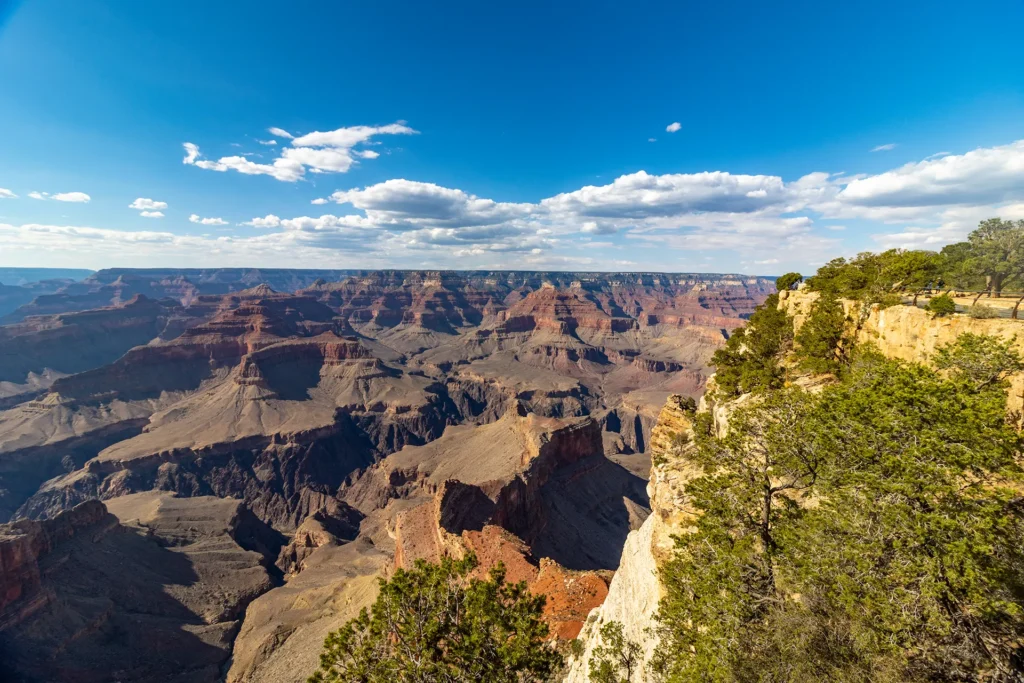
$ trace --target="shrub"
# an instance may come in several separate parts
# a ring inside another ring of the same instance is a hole
[[[1000,317],[998,311],[994,308],[984,304],[973,304],[967,311],[967,315],[976,319],[991,319]]]
[[[731,414],[727,435],[696,429],[696,447],[689,456],[700,475],[687,482],[687,508],[694,513],[693,528],[675,538],[675,555],[661,570],[665,591],[658,616],[661,639],[654,662],[666,680],[739,683],[745,681],[923,683],[1018,680],[1024,627],[1024,508],[1019,495],[1024,482],[1018,460],[1022,436],[1007,423],[1005,377],[1023,366],[1009,342],[963,334],[956,344],[939,349],[937,363],[945,372],[860,351],[840,381],[816,394],[792,388],[775,391]]]
[[[931,312],[934,317],[941,317],[950,315],[956,312],[956,305],[954,299],[947,294],[943,294],[931,299],[928,303],[927,310]]]
[[[590,665],[589,680],[593,683],[634,683],[634,675],[642,660],[643,651],[639,644],[625,637],[622,624],[612,621],[603,625],[600,632],[602,644],[594,650]]]
[[[775,285],[777,290],[781,291],[793,289],[798,284],[803,281],[803,277],[799,273],[791,272],[776,279]]]
[[[782,386],[784,379],[784,372],[778,362],[789,348],[793,337],[792,319],[778,307],[778,294],[772,294],[752,315],[746,327],[735,330],[723,349],[716,351],[711,361],[716,369],[715,379],[719,395],[729,397],[751,392],[758,392]]]
[[[487,580],[469,578],[469,574],[478,564],[472,554],[462,560],[442,559],[439,565],[418,560],[413,570],[398,569],[390,580],[381,580],[379,597],[369,611],[364,608],[357,617],[326,637],[319,671],[309,678],[310,683],[365,681],[397,683],[428,681],[486,681],[490,683],[521,683],[546,680],[562,663],[562,655],[544,642],[549,630],[540,617],[546,599],[528,592],[525,583],[506,584],[502,566],[492,569]]]
[[[812,305],[809,316],[796,335],[797,348],[795,354],[801,368],[814,372],[827,372],[838,373],[848,358],[850,342],[846,335],[847,319],[842,306],[836,298],[829,293],[822,293]]]

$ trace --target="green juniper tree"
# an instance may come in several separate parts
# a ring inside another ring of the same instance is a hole
[[[859,350],[841,381],[815,394],[792,389],[769,392],[762,401],[734,412],[727,436],[714,435],[706,417],[699,420],[693,457],[702,474],[687,484],[687,501],[696,516],[693,529],[676,539],[676,554],[661,574],[667,591],[659,612],[661,639],[655,662],[667,681],[908,681],[919,682],[1017,681],[1024,675],[1024,507],[1020,494],[1024,481],[1019,466],[1021,435],[1007,423],[1005,376],[1022,368],[1020,358],[1005,341],[967,336],[938,351],[938,369],[887,359],[867,349]]]
[[[438,565],[418,560],[413,570],[398,569],[389,581],[380,580],[380,594],[370,610],[365,610],[326,638],[320,668],[310,679],[310,683],[451,683],[483,680],[489,683],[523,683],[547,680],[561,665],[561,655],[545,642],[549,629],[540,617],[546,599],[528,592],[525,583],[507,584],[502,566],[492,569],[486,581],[468,576],[477,565],[474,555],[461,560],[443,558]]]
[[[850,348],[850,340],[847,333],[848,320],[842,305],[832,293],[824,291],[812,305],[808,317],[796,335],[796,357],[802,368],[814,372],[826,372],[837,373],[847,364]]]
[[[602,644],[593,651],[590,664],[589,680],[593,683],[639,683],[639,668],[643,655],[642,647],[636,642],[625,637],[622,624],[612,621],[603,625],[600,632]]]
[[[745,327],[735,330],[724,347],[715,352],[712,362],[716,367],[716,383],[722,396],[737,396],[744,393],[763,391],[783,386],[784,371],[779,362],[790,346],[793,338],[793,328],[792,319],[778,307],[778,294],[772,294],[756,310]]]

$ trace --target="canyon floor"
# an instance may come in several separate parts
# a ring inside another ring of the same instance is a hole
[[[474,551],[484,572],[500,560],[512,578],[549,597],[545,615],[556,638],[575,638],[589,610],[603,603],[627,535],[647,518],[648,445],[657,415],[669,394],[701,395],[711,355],[773,289],[770,279],[694,274],[243,270],[102,270],[81,282],[36,283],[30,292],[0,290],[0,627],[0,675],[16,681],[302,681],[314,670],[324,636],[374,600],[377,578],[415,561]]]

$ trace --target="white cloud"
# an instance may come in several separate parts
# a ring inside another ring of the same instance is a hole
[[[614,226],[604,223],[600,224],[594,221],[587,221],[582,224],[579,232],[586,234],[613,234],[617,232],[617,230]]]
[[[143,198],[141,197],[134,200],[129,206],[129,208],[140,210],[160,210],[168,208],[168,204],[166,202],[158,201],[148,198]]]
[[[665,130],[670,133],[675,133],[681,129],[681,122],[673,122],[667,126]]]
[[[261,145],[268,146],[275,146],[278,144],[276,140],[270,139],[272,140],[262,140],[256,139],[257,143]]]
[[[779,259],[775,258],[760,260],[755,260],[753,264],[760,265],[774,265],[780,263]]]
[[[837,196],[838,201],[847,205],[863,207],[881,207],[897,209],[988,204],[1024,198],[1024,139],[1004,146],[976,149],[961,155],[950,155],[905,165],[892,171],[853,180]]]
[[[4,188],[0,188],[0,199],[6,199],[17,198],[17,195],[10,190]]]
[[[458,189],[445,188],[435,184],[399,179],[393,179],[366,188],[334,192],[329,199],[340,204],[349,204],[366,212],[367,217],[383,225],[396,229],[412,229],[418,227],[461,227],[493,225],[528,216],[535,209],[534,205],[497,202],[490,199],[483,199]]]
[[[51,195],[50,198],[57,201],[75,203],[88,203],[91,199],[90,195],[82,192],[69,192],[65,193],[59,193]]]
[[[308,173],[345,173],[356,163],[356,158],[373,159],[381,156],[373,150],[353,150],[358,145],[372,143],[372,138],[379,135],[410,135],[418,132],[401,122],[382,126],[357,126],[341,128],[331,131],[310,133],[296,137],[279,128],[267,129],[273,134],[290,140],[291,147],[283,149],[280,156],[270,164],[255,163],[242,156],[223,157],[215,161],[203,159],[198,146],[190,142],[183,143],[186,153],[183,163],[204,169],[222,172],[232,170],[249,175],[267,175],[283,182],[295,182]]]
[[[897,143],[888,143],[886,144],[879,145],[869,150],[872,152],[891,151],[897,147]]]
[[[275,228],[280,226],[281,220],[277,215],[269,214],[262,218],[254,218],[250,221],[244,223],[241,225],[246,225],[258,228]]]
[[[322,205],[327,204],[329,200],[325,198],[317,198],[313,200],[312,199],[311,204],[318,205]]]
[[[747,212],[786,202],[791,196],[780,176],[736,175],[725,172],[653,175],[640,171],[635,173],[618,177],[609,185],[591,186],[543,200],[541,204],[550,211],[561,213],[572,213],[588,217],[625,218],[641,218],[679,215],[702,211]]]
[[[141,211],[139,216],[150,218],[161,218],[165,215],[160,211],[150,211]]]
[[[86,203],[92,200],[89,194],[81,192],[72,192],[51,194],[47,192],[32,191],[28,193],[28,197],[39,200],[52,200],[71,203]]]
[[[189,216],[189,221],[196,224],[220,226],[227,225],[228,222],[218,217],[211,217],[203,218],[194,213]]]
[[[657,139],[652,137],[650,138],[648,138],[648,142],[651,143],[653,143],[657,141]]]
[[[223,157],[217,161],[202,159],[198,146],[189,142],[183,144],[186,151],[186,155],[183,160],[184,164],[196,166],[203,169],[223,172],[234,170],[247,175],[268,175],[280,181],[293,182],[301,178],[304,174],[305,170],[300,162],[279,157],[273,164],[260,164],[250,161],[242,156],[235,156]]]

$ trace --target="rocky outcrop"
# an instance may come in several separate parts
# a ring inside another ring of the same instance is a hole
[[[615,622],[622,624],[625,637],[642,645],[644,655],[637,680],[645,680],[649,663],[657,644],[655,617],[663,592],[658,576],[659,567],[671,554],[673,536],[683,531],[692,519],[684,510],[685,484],[700,474],[686,458],[686,451],[691,447],[692,431],[691,415],[683,409],[681,395],[668,398],[652,431],[650,452],[654,463],[648,487],[651,504],[651,513],[639,529],[630,533],[625,542],[619,566],[610,584],[608,595],[603,604],[590,613],[579,637],[583,647],[582,654],[571,661],[566,681],[570,683],[588,683],[591,658],[595,649],[603,643],[599,632],[606,623]]]
[[[176,499],[166,494],[149,493],[120,498],[110,511],[99,501],[87,502],[44,522],[24,521],[0,527],[0,581],[3,585],[0,615],[0,660],[13,680],[133,681],[213,682],[219,679],[246,604],[273,585],[267,555],[276,550],[274,538],[236,501],[207,498]]]
[[[845,299],[842,303],[858,343],[871,343],[883,354],[889,357],[916,362],[929,363],[938,347],[952,342],[963,333],[988,335],[1014,341],[1017,350],[1024,355],[1024,324],[1020,321],[1006,318],[978,319],[959,314],[936,318],[926,310],[912,306],[900,305],[883,308],[876,305],[865,308],[858,302]],[[780,293],[779,307],[793,317],[794,327],[797,331],[806,319],[818,293],[805,289]],[[1024,407],[1024,372],[1011,378],[1007,410],[1019,413]]]
[[[24,383],[30,374],[42,375],[47,372],[65,375],[92,369],[113,362],[132,347],[146,344],[160,336],[170,319],[180,312],[180,308],[168,302],[158,302],[139,295],[121,306],[82,312],[30,318],[18,324],[0,327],[0,382]]]

